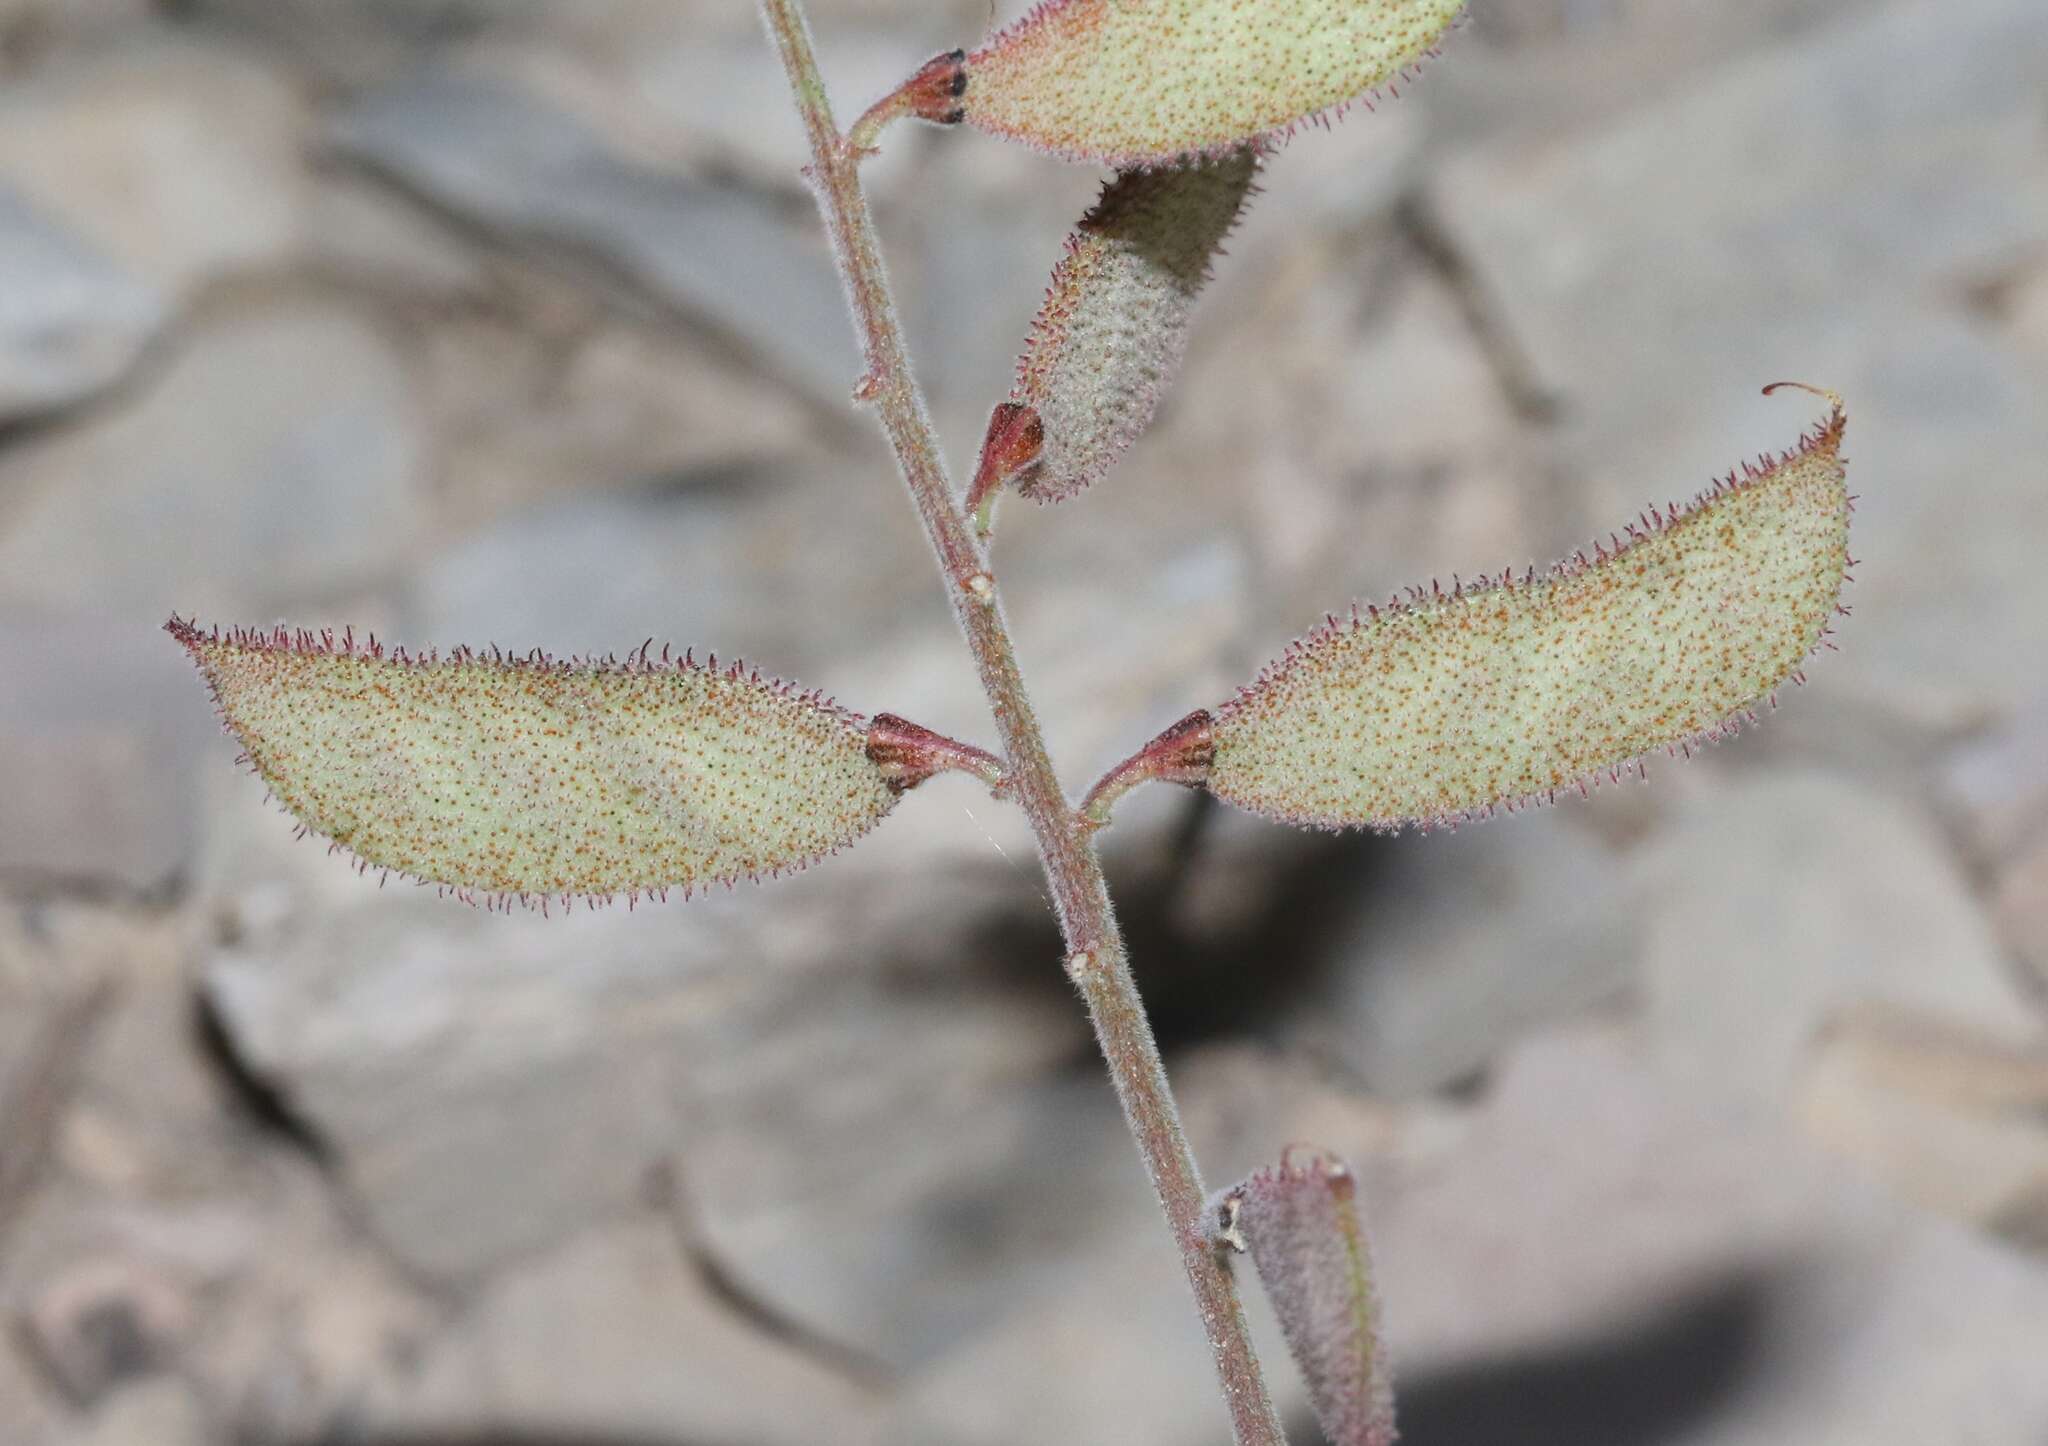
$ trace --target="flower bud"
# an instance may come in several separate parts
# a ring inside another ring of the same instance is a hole
[[[1277,1169],[1263,1169],[1216,1198],[1223,1241],[1249,1254],[1294,1358],[1302,1370],[1323,1435],[1334,1446],[1391,1446],[1396,1439],[1392,1401],[1368,1248],[1356,1205],[1356,1180],[1349,1168],[1334,1157],[1314,1153],[1306,1164],[1295,1164],[1290,1148]]]
[[[1031,465],[1015,471],[1022,494],[1040,501],[1065,500],[1102,477],[1150,423],[1161,396],[1181,367],[1197,294],[1253,189],[1260,157],[1246,147],[1221,157],[1163,170],[1126,172],[1113,180],[1070,237],[1020,357],[1013,395],[992,420],[984,461],[998,454],[992,443],[1017,434],[1014,416],[1027,416],[1035,425],[1037,446]]]

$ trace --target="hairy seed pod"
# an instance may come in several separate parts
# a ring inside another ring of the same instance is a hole
[[[888,812],[902,788],[871,753],[865,719],[734,665],[631,655],[625,662],[559,662],[540,655],[417,654],[306,631],[202,631],[175,618],[166,626],[197,662],[254,769],[305,828],[350,849],[362,863],[497,901],[652,893],[796,869],[855,840]]]
[[[1395,1439],[1393,1407],[1368,1248],[1356,1207],[1354,1174],[1339,1160],[1318,1154],[1306,1164],[1294,1164],[1289,1151],[1278,1168],[1262,1170],[1216,1197],[1224,1241],[1250,1256],[1304,1378],[1322,1431],[1332,1446],[1391,1446]]]
[[[1839,448],[1845,423],[1839,404],[1823,426],[1788,453],[1729,475],[1685,509],[1652,509],[1621,535],[1550,570],[1431,591],[1325,622],[1216,712],[1210,790],[1226,801],[1288,822],[1330,827],[1449,823],[1585,785],[1658,747],[1676,750],[1726,734],[1798,669],[1827,631],[1847,569],[1848,496]]]
[[[996,445],[1016,438],[1020,414],[1035,423],[1036,456],[1016,475],[1022,493],[1039,501],[1065,500],[1103,476],[1146,427],[1182,362],[1196,296],[1209,277],[1211,265],[1253,191],[1260,158],[1249,146],[1221,157],[1164,170],[1127,172],[1113,179],[1070,237],[1020,356],[1014,390],[992,419],[981,470],[998,463],[1016,471],[1015,448]],[[977,492],[984,492],[1004,478],[977,476]]]
[[[868,148],[883,125],[904,114],[947,125],[961,121],[1073,161],[1123,168],[1158,165],[1189,156],[1216,155],[1339,110],[1394,82],[1430,53],[1462,9],[1463,0],[1047,0],[978,50],[938,56],[861,118],[851,136],[856,147]]]

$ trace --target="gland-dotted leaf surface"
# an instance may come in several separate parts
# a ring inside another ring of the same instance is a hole
[[[1332,827],[1446,823],[1586,784],[1649,751],[1723,736],[1797,671],[1828,629],[1846,572],[1849,500],[1840,448],[1845,420],[1839,406],[1820,429],[1784,455],[1731,475],[1684,509],[1653,509],[1620,535],[1538,577],[1533,573],[1435,591],[1326,621],[1216,712],[1210,790],[1225,800],[1284,821]]]
[[[345,846],[364,863],[495,900],[632,895],[769,874],[803,865],[854,840],[887,813],[898,793],[868,751],[862,718],[742,668],[636,658],[599,664],[473,654],[406,656],[371,643],[304,632],[203,632],[174,618],[167,627],[198,663],[255,770],[305,827]]]
[[[1101,477],[1150,423],[1161,395],[1181,365],[1196,296],[1209,277],[1212,262],[1252,192],[1260,158],[1249,146],[1214,159],[1156,171],[1128,171],[1113,179],[1070,237],[1020,358],[1012,401],[1033,408],[1044,429],[1039,461],[1019,479],[1022,493],[1041,501],[1066,499]]]
[[[1279,1168],[1262,1170],[1223,1194],[1227,1238],[1248,1252],[1306,1382],[1322,1433],[1333,1446],[1390,1446],[1395,1439],[1393,1406],[1368,1246],[1356,1206],[1355,1175],[1340,1161],[1318,1154],[1302,1165],[1285,1156]]]
[[[1068,159],[1123,168],[1227,151],[1368,96],[1429,54],[1462,9],[1462,0],[1049,0],[963,60],[964,85],[949,112],[978,128],[1027,143]]]

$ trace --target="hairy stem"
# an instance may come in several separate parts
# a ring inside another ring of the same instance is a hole
[[[1008,760],[1008,784],[1031,822],[1066,943],[1068,972],[1082,993],[1124,1110],[1181,1254],[1221,1380],[1238,1446],[1284,1446],[1284,1435],[1267,1394],[1232,1277],[1213,1247],[1204,1214],[1205,1194],[1195,1159],[1185,1139],[1154,1038],[1136,990],[1090,831],[1065,799],[1019,671],[992,576],[943,468],[928,410],[908,362],[857,167],[857,151],[842,140],[832,117],[798,0],[762,0],[764,13],[789,77],[814,155],[808,173],[834,245],[867,364],[856,394],[875,405],[946,580],[949,596],[968,641]]]

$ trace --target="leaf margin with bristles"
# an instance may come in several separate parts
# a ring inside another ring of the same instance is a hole
[[[1832,403],[1829,414],[1815,429],[1802,430],[1794,446],[1743,461],[1683,503],[1652,504],[1604,541],[1593,539],[1591,557],[1583,547],[1539,573],[1533,565],[1465,581],[1456,573],[1449,593],[1434,578],[1427,590],[1412,585],[1381,604],[1354,601],[1346,614],[1331,613],[1293,641],[1212,712],[1219,738],[1246,704],[1318,646],[1340,636],[1419,609],[1467,602],[1496,590],[1539,586],[1567,580],[1609,563],[1732,494],[1765,484],[1777,471],[1819,452],[1829,452],[1845,477],[1848,460],[1838,452],[1848,424],[1846,409],[1837,395],[1821,391]],[[1852,611],[1841,601],[1858,560],[1848,552],[1848,525],[1858,497],[1844,486],[1843,567],[1821,623],[1803,651],[1776,683],[1711,723],[1621,759],[1581,773],[1550,788],[1432,814],[1391,818],[1336,818],[1244,802],[1217,788],[1213,771],[1203,784],[1221,801],[1288,826],[1338,832],[1359,829],[1392,836],[1412,827],[1421,833],[1444,831],[1556,802],[1574,792],[1586,798],[1603,782],[1619,783],[1631,774],[1647,781],[1647,760],[1661,749],[1668,757],[1690,759],[1695,750],[1718,744],[1760,724],[1759,707],[1778,708],[1778,696],[1788,684],[1805,685],[1805,664],[1823,649],[1834,649],[1834,620]]]
[[[328,657],[344,657],[408,667],[488,665],[564,674],[650,674],[665,670],[690,671],[759,687],[785,700],[810,706],[865,742],[873,718],[843,706],[826,693],[760,671],[736,656],[722,665],[715,651],[699,661],[692,647],[677,655],[668,644],[655,656],[652,637],[625,654],[557,656],[538,647],[516,654],[493,645],[419,649],[381,643],[371,630],[358,639],[351,625],[340,630],[278,624],[268,628],[215,624],[206,629],[174,612],[162,627],[186,652],[205,684],[221,726],[242,747],[236,761],[265,784],[266,796],[294,821],[294,837],[320,836],[364,876],[376,870],[380,889],[395,877],[485,912],[512,913],[513,906],[551,916],[557,903],[566,915],[579,902],[592,911],[623,900],[630,912],[641,902],[666,902],[677,892],[686,901],[721,884],[730,892],[742,881],[758,884],[804,872],[857,842],[889,815],[905,789],[887,783],[893,799],[860,829],[832,847],[796,856],[770,867],[668,885],[618,889],[607,892],[492,889],[455,884],[424,876],[408,868],[371,859],[305,821],[280,795],[251,752],[199,650],[208,645]]]

